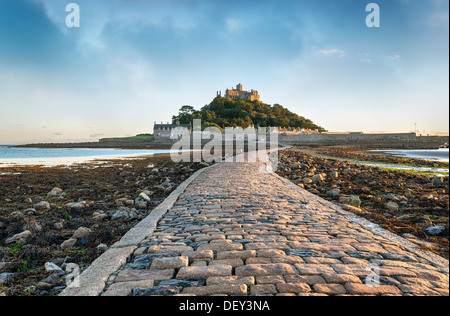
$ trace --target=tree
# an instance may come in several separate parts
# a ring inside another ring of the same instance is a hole
[[[208,105],[203,106],[200,111],[196,111],[192,106],[186,105],[181,108],[178,115],[173,117],[173,123],[189,124],[195,119],[202,119],[203,126],[216,126],[221,128],[232,127],[238,127],[246,128],[251,126],[260,127],[282,127],[286,128],[290,127],[294,128],[317,129],[322,132],[326,130],[322,127],[318,126],[310,120],[296,114],[279,104],[274,104],[273,106],[256,101],[240,100],[229,99],[221,97],[217,97]]]
[[[172,123],[175,124],[179,123],[180,124],[190,124],[194,116],[197,112],[194,107],[187,105],[185,105],[181,107],[181,108],[178,115],[172,117]]]

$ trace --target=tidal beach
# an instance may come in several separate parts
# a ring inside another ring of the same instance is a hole
[[[36,166],[24,166],[0,167],[0,292],[4,295],[57,295],[66,287],[65,273],[56,273],[48,267],[55,265],[63,270],[70,264],[77,264],[83,270],[142,219],[183,181],[197,170],[209,165],[205,163],[175,164],[166,155],[136,159],[106,159],[92,163],[80,163],[73,165],[52,167]]]

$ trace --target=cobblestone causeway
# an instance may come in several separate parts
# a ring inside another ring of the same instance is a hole
[[[102,295],[108,296],[183,295],[278,295],[282,296],[343,295],[448,295],[449,284],[448,263],[443,265],[393,239],[374,232],[358,221],[347,216],[325,201],[299,188],[289,184],[274,174],[261,172],[262,164],[254,163],[221,163],[205,171],[190,185],[158,224],[156,230],[135,251],[124,267],[110,278]]]

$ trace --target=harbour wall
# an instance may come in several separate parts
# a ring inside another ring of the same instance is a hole
[[[279,142],[285,144],[297,146],[354,146],[359,147],[382,148],[411,149],[434,149],[439,148],[439,146],[449,141],[449,136],[418,136],[414,133],[373,134],[327,134],[300,135],[294,135],[286,136],[280,135]]]

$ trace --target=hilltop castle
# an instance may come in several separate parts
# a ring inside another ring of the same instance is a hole
[[[232,90],[227,89],[225,94],[225,98],[233,99],[235,100],[239,100],[260,101],[260,97],[258,93],[258,91],[254,90],[248,91],[244,91],[243,88],[242,84],[238,84],[235,89],[230,89]],[[220,94],[222,93],[218,92],[218,96],[222,95]]]

